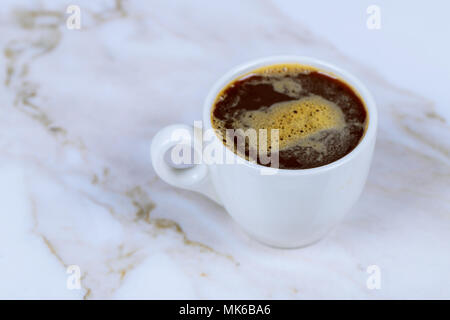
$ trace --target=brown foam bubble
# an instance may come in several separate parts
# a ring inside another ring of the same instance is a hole
[[[298,73],[307,74],[314,71],[319,71],[318,69],[311,66],[302,65],[300,64],[287,63],[283,64],[276,64],[274,65],[261,67],[253,70],[246,75],[256,74],[265,75],[274,75],[276,74],[281,75],[300,74]],[[244,77],[247,75],[242,76]]]
[[[273,81],[272,85],[274,90],[277,92],[286,94],[292,97],[298,97],[299,95],[303,90],[301,84],[289,78],[284,78],[286,79],[280,79]]]
[[[287,148],[300,142],[300,140],[322,130],[337,129],[341,129],[345,124],[344,116],[339,107],[332,102],[326,100],[318,96],[312,95],[307,97],[291,101],[277,103],[267,108],[260,110],[247,111],[235,120],[233,124],[233,128],[252,128],[258,131],[262,129],[268,130],[269,137],[271,129],[279,129],[279,150]]]

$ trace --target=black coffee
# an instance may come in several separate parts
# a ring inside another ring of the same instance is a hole
[[[310,67],[294,64],[290,65],[276,65],[258,69],[232,82],[220,92],[215,101],[212,113],[212,123],[222,140],[226,143],[228,129],[256,129],[267,129],[269,133],[266,142],[268,153],[279,152],[279,169],[304,169],[322,166],[338,160],[353,150],[362,138],[366,127],[367,113],[362,101],[349,85],[342,81]],[[232,147],[234,152],[247,159],[252,158],[250,140],[245,138],[245,144],[240,148],[236,144]],[[270,129],[279,129],[278,149],[271,146]],[[262,165],[270,166],[257,155],[253,160]],[[258,138],[258,149],[262,140]],[[237,142],[236,135],[232,138]]]

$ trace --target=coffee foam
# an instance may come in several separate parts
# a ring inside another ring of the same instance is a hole
[[[276,80],[272,82],[273,87],[275,92],[283,93],[289,96],[293,97],[297,97],[302,93],[303,89],[300,83],[297,82],[292,79],[288,78],[281,78],[283,79]]]
[[[334,129],[339,130],[343,128],[345,124],[344,114],[338,106],[333,103],[319,96],[311,95],[297,100],[277,103],[269,107],[242,113],[233,123],[233,128],[252,128],[258,131],[260,129],[267,129],[270,138],[270,133],[271,129],[279,129],[279,149],[282,150],[291,146],[301,144],[301,141],[320,131]],[[316,149],[323,150],[323,147],[315,143],[302,142]],[[271,139],[269,138],[268,145],[271,148]]]
[[[260,68],[255,69],[250,72],[242,77],[241,79],[249,75],[255,74],[262,75],[281,75],[298,74],[300,73],[307,74],[313,71],[319,71],[318,69],[311,66],[304,65],[298,64],[291,64],[287,63],[285,64],[278,64],[269,66],[265,66]]]
[[[293,79],[289,78],[284,78],[280,75],[278,78],[274,78],[272,74],[270,74],[271,78],[270,79],[268,75],[264,74],[260,80],[253,80],[251,85],[266,84],[271,84],[275,92],[282,93],[294,98],[299,98],[303,90],[301,84]],[[238,102],[236,100],[235,104]]]
[[[270,84],[274,91],[289,96],[292,100],[281,102],[251,110],[246,108],[234,109],[237,104],[242,103],[239,96],[229,104],[229,112],[222,115],[222,119],[215,117],[211,113],[211,119],[218,135],[228,147],[228,138],[225,129],[253,129],[257,132],[261,129],[267,129],[267,146],[270,152],[276,152],[271,143],[278,143],[279,151],[286,163],[279,165],[283,168],[310,168],[312,163],[322,165],[336,160],[345,155],[359,137],[357,135],[358,128],[366,125],[348,119],[342,108],[350,103],[347,96],[335,97],[333,102],[321,96],[312,94],[310,90],[302,87],[303,82],[295,77],[299,74],[324,73],[313,67],[296,64],[281,64],[257,68],[235,80],[238,81],[245,81],[249,79],[248,85]],[[216,99],[215,104],[227,97],[227,89],[236,85],[234,81],[220,91]],[[273,141],[271,137],[271,129],[279,129],[279,141]],[[233,148],[234,152],[251,161],[243,150]],[[328,78],[337,79],[334,75],[325,74]],[[261,142],[258,136],[258,147]],[[248,145],[248,150],[254,148]]]

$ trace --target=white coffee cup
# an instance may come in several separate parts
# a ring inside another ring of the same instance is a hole
[[[233,219],[249,234],[261,242],[275,247],[292,248],[304,246],[318,241],[340,222],[357,200],[363,189],[369,170],[376,138],[377,112],[373,97],[362,83],[349,73],[328,63],[312,58],[297,56],[274,56],[249,62],[233,69],[217,81],[208,94],[204,104],[203,117],[203,129],[211,129],[211,110],[219,91],[235,79],[255,69],[265,66],[286,63],[298,63],[316,68],[325,73],[341,79],[351,86],[361,97],[368,112],[368,124],[364,135],[356,148],[342,158],[329,164],[317,168],[293,170],[279,169],[273,174],[261,174],[264,167],[241,158],[223,145],[222,141],[215,135],[212,142],[220,145],[227,157],[236,158],[233,164],[209,164],[201,163],[185,169],[176,169],[167,163],[165,154],[180,142],[173,137],[174,132],[182,130],[189,133],[188,140],[194,141],[193,127],[185,125],[171,125],[159,131],[152,141],[151,150],[151,159],[155,171],[164,181],[176,187],[192,190],[203,194],[224,206]],[[203,151],[195,149],[199,154]]]

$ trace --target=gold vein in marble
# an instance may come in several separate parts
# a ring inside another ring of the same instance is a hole
[[[49,251],[58,261],[64,268],[66,270],[69,266],[62,258],[59,254],[57,250],[50,240],[44,235],[37,230],[39,225],[38,220],[37,209],[35,200],[30,196],[31,211],[31,215],[33,220],[33,225],[32,232],[42,239],[43,243],[45,244]],[[80,278],[80,283],[81,287],[85,290],[85,294],[83,298],[85,301],[91,293],[91,289],[84,285],[83,280],[86,276],[88,272],[83,272]]]
[[[393,111],[392,113],[394,118],[402,130],[411,137],[416,140],[436,151],[450,160],[450,149],[443,145],[435,139],[429,138],[424,130],[418,131],[404,121],[408,119],[420,122],[427,120],[421,117],[417,117]],[[450,128],[446,123],[444,118],[443,118],[433,111],[429,111],[426,115],[427,118],[431,119],[431,121],[439,121],[441,125],[443,125],[447,132],[450,132]]]
[[[165,218],[152,218],[151,213],[156,206],[148,197],[141,187],[137,186],[126,193],[137,210],[135,214],[135,221],[143,220],[159,230],[172,230],[181,236],[185,245],[198,248],[202,252],[209,252],[224,257],[233,262],[237,267],[239,264],[231,255],[218,252],[209,246],[197,241],[190,240],[187,235],[178,223],[173,220]]]
[[[67,130],[55,124],[45,111],[33,101],[38,95],[38,84],[30,81],[26,79],[31,65],[38,57],[49,53],[57,47],[61,39],[61,32],[59,29],[64,22],[64,14],[58,11],[40,10],[16,10],[15,13],[16,20],[21,28],[29,31],[28,36],[21,39],[14,39],[9,41],[3,52],[6,59],[6,76],[4,85],[8,88],[15,90],[14,107],[38,122],[46,128],[48,132],[61,140],[63,145],[71,145],[76,147],[81,151],[87,150],[84,144],[80,139],[68,139]]]
[[[108,8],[104,10],[101,10],[98,14],[97,12],[93,12],[87,9],[85,9],[92,17],[97,23],[98,24],[103,24],[117,19],[124,18],[128,16],[128,14],[125,8],[123,0],[116,0],[114,1],[114,5],[112,8]]]

